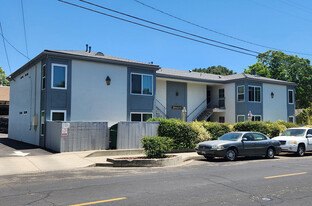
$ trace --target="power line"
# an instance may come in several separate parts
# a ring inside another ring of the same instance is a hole
[[[139,20],[145,22],[158,26],[175,31],[185,34],[195,37],[199,38],[216,43],[242,50],[249,52],[256,53],[254,54],[259,54],[260,52],[255,51],[243,48],[243,47],[236,46],[231,44],[229,44],[211,39],[201,36],[187,32],[164,25],[148,20],[144,19],[131,15],[115,10],[99,5],[92,3],[88,1],[82,0],[78,0],[80,1],[88,4],[94,6],[107,10],[120,14],[125,16]]]
[[[120,20],[137,25],[154,30],[169,34],[175,36],[190,40],[208,45],[224,49],[236,52],[247,55],[257,57],[257,55],[252,54],[229,48],[217,45],[199,40],[192,38],[188,37],[178,34],[170,32],[164,30],[149,26],[139,23],[132,21],[119,17],[114,16],[106,13],[95,10],[85,7],[72,3],[62,0],[58,0],[58,1],[77,7],[93,12],[107,16]]]
[[[12,73],[10,64],[9,60],[6,46],[4,37],[1,23],[0,21],[0,27],[3,41],[5,52],[8,65],[10,72],[11,73]]]
[[[25,42],[26,48],[27,58],[29,56],[28,49],[27,39],[26,32],[25,20],[24,13],[23,0],[21,0],[22,15],[23,19],[24,32]]]
[[[230,38],[246,43],[257,46],[262,47],[268,49],[278,50],[290,53],[297,54],[312,56],[312,54],[299,52],[295,51],[288,50],[275,48],[273,47],[260,44],[252,42],[242,39],[223,33],[217,31],[200,25],[195,23],[181,18],[159,9],[142,2],[138,0],[132,0],[144,6],[149,8],[166,15],[176,19],[192,25],[208,31],[224,36]]]
[[[13,45],[4,37],[3,33],[0,33],[0,34],[7,43],[16,51],[23,56],[28,59],[31,59],[28,57],[20,51]]]

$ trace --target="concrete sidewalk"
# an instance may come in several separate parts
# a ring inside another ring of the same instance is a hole
[[[110,166],[112,163],[107,162],[107,158],[125,157],[136,156],[143,156],[142,151],[128,150],[118,150],[114,152],[110,151],[91,151],[75,152],[61,153],[48,155],[36,156],[14,157],[0,157],[0,176],[30,173],[45,172],[52,171],[69,170],[82,168],[96,166]],[[186,153],[174,153],[182,157],[184,161],[201,157],[195,152],[188,152]]]

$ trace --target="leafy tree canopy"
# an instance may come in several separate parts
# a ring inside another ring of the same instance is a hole
[[[312,102],[312,67],[309,59],[301,58],[295,55],[288,55],[280,51],[274,51],[270,50],[257,56],[258,62],[248,67],[250,69],[244,69],[244,73],[251,74],[254,70],[257,75],[270,78],[292,82],[294,82],[298,85],[295,90],[296,104],[296,108],[306,108],[310,106],[310,102]]]
[[[7,77],[4,70],[0,67],[0,85],[5,86],[9,86],[10,85],[8,80],[5,78]]]
[[[196,72],[208,73],[220,75],[230,75],[235,74],[237,73],[232,71],[234,70],[230,70],[225,67],[224,67],[220,65],[218,66],[213,66],[206,68],[200,68],[198,69],[196,68],[192,70]]]

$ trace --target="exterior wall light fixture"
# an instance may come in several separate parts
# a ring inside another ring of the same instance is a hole
[[[271,92],[271,97],[273,100],[274,96],[274,92]]]
[[[111,81],[110,77],[108,75],[105,80],[107,85],[110,85]]]

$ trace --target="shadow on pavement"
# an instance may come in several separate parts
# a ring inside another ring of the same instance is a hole
[[[14,151],[21,151],[29,153],[29,155],[47,155],[53,153],[53,152],[45,150],[46,149],[41,148],[38,146],[26,143],[8,138],[7,135],[7,134],[0,133],[0,157],[9,156],[11,156]]]
[[[236,157],[238,158],[234,161],[232,162],[238,162],[251,161],[262,160],[266,160],[267,158],[259,156],[252,156],[250,157]],[[233,161],[229,161],[224,158],[220,157],[216,157],[216,158],[210,160],[204,159],[199,159],[196,161],[211,162],[231,162]],[[275,156],[274,159],[279,159],[279,157],[277,156]]]
[[[36,149],[40,147],[26,143],[14,140],[8,138],[0,137],[0,144],[2,144],[8,147],[14,148],[15,150],[19,150]]]

